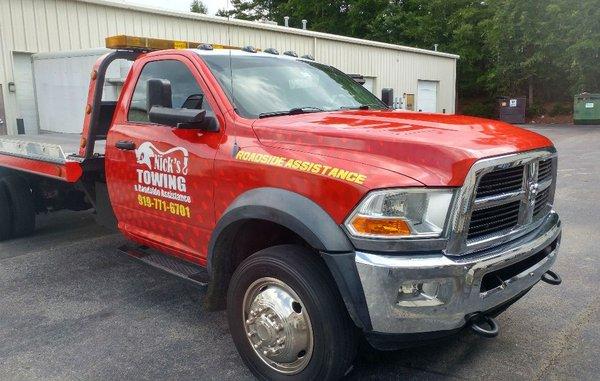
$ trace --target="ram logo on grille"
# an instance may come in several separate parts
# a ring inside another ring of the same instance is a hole
[[[539,188],[538,178],[539,168],[539,162],[533,162],[526,167],[526,171],[528,172],[528,176],[526,177],[526,181],[527,187],[526,191],[527,202],[530,208],[534,206],[536,198]]]

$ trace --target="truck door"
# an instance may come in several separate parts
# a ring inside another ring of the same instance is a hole
[[[205,109],[207,116],[215,117],[216,106],[198,70],[188,58],[175,54],[170,56],[146,57],[135,63],[127,85],[122,94],[118,112],[108,135],[106,154],[106,172],[110,198],[121,231],[134,240],[191,260],[205,256],[203,244],[208,242],[214,223],[213,198],[213,162],[222,133],[197,130],[179,129],[149,122],[148,114],[147,83],[151,78],[169,81],[172,88],[172,108]]]

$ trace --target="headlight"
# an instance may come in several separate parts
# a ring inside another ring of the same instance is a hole
[[[396,239],[401,238],[432,237],[440,237],[444,229],[453,195],[453,190],[445,189],[394,189],[370,192],[366,197],[346,220],[345,225],[352,235],[360,237]]]

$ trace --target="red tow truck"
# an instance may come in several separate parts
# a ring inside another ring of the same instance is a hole
[[[556,150],[547,138],[502,122],[464,116],[394,111],[338,69],[287,52],[281,56],[274,48],[261,53],[250,47],[241,49],[123,36],[108,37],[106,46],[115,49],[100,59],[93,68],[82,136],[47,134],[0,138],[0,240],[34,233],[35,215],[63,209],[82,210],[94,209],[99,223],[119,230],[133,242],[119,250],[196,283],[209,284],[204,307],[213,310],[227,308],[230,331],[243,361],[259,379],[339,379],[351,368],[361,335],[375,348],[388,349],[449,335],[467,327],[487,338],[499,334],[495,317],[541,281],[559,285],[561,278],[550,270],[557,257],[561,236],[561,221],[553,209],[557,162]],[[107,66],[118,58],[134,62],[116,103],[101,100]]]

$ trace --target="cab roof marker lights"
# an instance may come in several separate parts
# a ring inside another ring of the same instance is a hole
[[[246,45],[248,46],[245,46],[240,50],[251,53],[256,53],[257,51],[257,49],[250,45]]]
[[[264,50],[264,54],[265,53],[276,55],[279,55],[279,51],[277,49],[273,48],[268,48]]]

